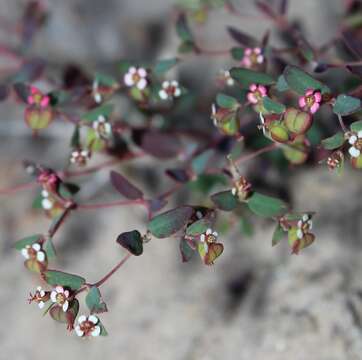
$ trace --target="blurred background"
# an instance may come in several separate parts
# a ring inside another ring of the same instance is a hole
[[[176,240],[168,239],[150,241],[142,258],[132,258],[101,290],[109,311],[101,317],[109,333],[109,337],[83,341],[66,333],[63,325],[56,323],[49,317],[43,317],[35,304],[27,305],[28,293],[38,285],[37,279],[23,269],[21,256],[13,250],[13,243],[21,237],[45,231],[50,221],[30,207],[35,193],[31,190],[0,196],[0,311],[2,322],[0,329],[0,359],[28,360],[43,359],[103,359],[166,360],[252,359],[259,360],[362,360],[362,286],[361,282],[362,186],[360,174],[347,168],[342,176],[331,175],[325,166],[295,168],[286,178],[275,178],[290,190],[288,196],[296,210],[311,210],[319,212],[315,222],[316,243],[298,256],[290,256],[286,242],[271,248],[272,223],[256,220],[252,234],[246,236],[237,229],[223,239],[225,252],[213,267],[204,267],[196,256],[191,263],[182,264]],[[151,60],[175,56],[178,45],[173,23],[175,1],[171,0],[49,0],[44,2],[50,14],[46,24],[35,38],[30,51],[31,55],[46,58],[55,75],[59,68],[81,65],[91,74],[96,69],[110,71],[121,57]],[[70,218],[55,239],[58,252],[57,267],[95,281],[123,256],[123,251],[114,243],[118,233],[134,228],[145,230],[144,212],[132,207],[80,213]],[[68,144],[72,129],[64,123],[57,122],[34,139],[23,122],[23,108],[10,101],[0,103],[0,189],[29,181],[20,162],[26,157],[55,168],[64,166],[64,149]],[[288,15],[302,24],[307,37],[317,45],[325,43],[338,31],[338,22],[342,14],[344,2],[337,0],[291,0]],[[224,28],[227,23],[259,37],[271,26],[270,21],[252,17],[258,14],[252,0],[235,0],[235,4],[242,14],[252,15],[243,19],[230,16],[222,9],[211,13],[206,23],[198,31],[198,38],[206,48],[225,49],[234,45]],[[191,87],[201,93],[205,92],[221,68],[230,65],[222,58],[203,58],[189,60],[177,74]],[[16,42],[12,27],[22,16],[26,2],[18,0],[0,0],[0,43],[11,44]],[[148,158],[122,167],[122,171],[150,194],[160,189],[156,174],[152,170],[157,162]],[[82,197],[86,199],[111,200],[115,196],[109,186],[109,168],[83,180]],[[272,38],[277,44],[278,38],[272,32]]]

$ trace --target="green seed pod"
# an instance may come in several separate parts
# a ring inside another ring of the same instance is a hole
[[[312,115],[306,112],[300,111],[294,108],[289,108],[285,111],[283,120],[285,125],[288,129],[290,131],[295,134],[303,134],[307,132],[310,128],[312,125]]]
[[[270,134],[273,140],[280,143],[284,143],[288,142],[289,138],[289,134],[288,130],[284,125],[279,122],[273,122],[269,127]]]
[[[40,130],[46,128],[50,124],[53,119],[53,111],[49,108],[45,108],[43,109],[35,107],[29,107],[25,109],[25,121],[29,127],[33,130]]]

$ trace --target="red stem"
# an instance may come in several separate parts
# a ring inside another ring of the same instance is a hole
[[[136,200],[123,200],[119,201],[102,203],[94,204],[81,204],[77,206],[77,209],[82,210],[92,210],[104,208],[108,208],[121,206],[134,205],[140,205],[148,207],[147,206],[147,202],[143,199],[138,199]]]
[[[38,185],[36,182],[32,182],[30,183],[22,184],[7,188],[3,189],[0,189],[0,195],[3,194],[9,194],[23,190],[29,189]]]
[[[273,150],[277,148],[277,144],[275,143],[273,143],[271,144],[253,152],[249,154],[243,156],[235,160],[234,162],[237,164],[248,161],[260,155],[268,152]]]

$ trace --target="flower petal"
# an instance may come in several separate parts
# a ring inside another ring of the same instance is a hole
[[[99,321],[98,317],[94,315],[90,315],[88,318],[88,320],[94,324],[97,324]]]
[[[146,88],[147,84],[147,80],[144,78],[143,78],[139,80],[137,84],[137,88],[140,90],[144,90]]]
[[[24,258],[29,259],[29,257],[30,257],[27,249],[25,248],[24,247],[21,251],[21,255],[22,254]]]
[[[100,326],[95,326],[94,330],[91,332],[91,335],[94,337],[96,337],[100,335],[101,330]]]
[[[65,313],[67,311],[69,306],[69,302],[66,300],[63,305],[62,308]]]
[[[59,293],[64,293],[64,288],[61,286],[56,286],[55,289],[56,292]]]
[[[124,76],[124,83],[128,86],[132,86],[134,85],[134,81],[132,75],[128,73]]]
[[[354,147],[350,147],[349,149],[349,153],[352,157],[356,158],[360,156],[360,150]]]
[[[82,337],[84,335],[84,331],[82,331],[78,325],[75,327],[75,331],[77,335],[77,336]]]
[[[85,315],[81,315],[80,317],[79,315],[78,322],[80,324],[87,320],[87,317]]]
[[[52,291],[50,295],[51,301],[54,303],[58,302],[57,301],[56,299],[57,293],[56,291]]]
[[[38,261],[40,262],[44,262],[45,258],[45,253],[42,251],[38,251],[37,253],[37,257],[36,255]]]
[[[32,248],[36,251],[40,251],[41,247],[40,244],[36,243],[35,242],[32,246]]]

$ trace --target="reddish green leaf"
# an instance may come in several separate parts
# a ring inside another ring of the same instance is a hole
[[[123,247],[127,249],[130,253],[136,256],[142,255],[143,251],[143,242],[142,237],[139,231],[135,230],[132,231],[126,232],[120,234],[117,238],[117,243],[118,243]]]
[[[143,194],[141,190],[140,190],[128,181],[124,176],[117,172],[111,170],[110,175],[110,179],[112,184],[117,191],[127,198],[133,200],[135,200],[143,198]]]

